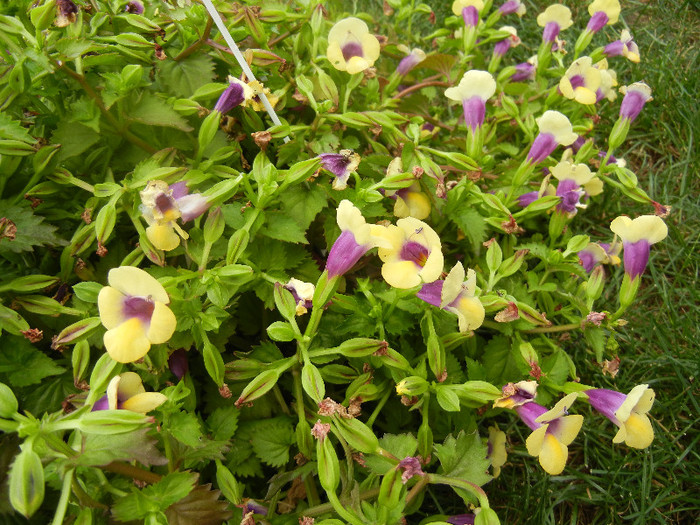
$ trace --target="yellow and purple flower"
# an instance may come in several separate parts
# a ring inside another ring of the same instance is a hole
[[[533,401],[528,402],[514,408],[523,422],[533,430],[525,442],[529,454],[539,459],[539,463],[546,472],[552,475],[559,475],[564,469],[568,456],[568,445],[573,442],[580,430],[583,422],[583,415],[568,415],[568,410],[578,395],[574,392],[560,400],[551,410]]]
[[[254,89],[246,83],[234,77],[228,76],[229,85],[220,96],[213,110],[224,114],[239,105],[243,105],[259,93],[256,93]]]
[[[617,22],[621,11],[621,7],[618,0],[594,0],[588,7],[588,11],[591,17],[585,30],[591,33],[596,33],[606,25],[611,25]]]
[[[426,58],[426,54],[423,50],[416,48],[409,50],[407,46],[401,45],[397,47],[408,55],[400,61],[396,71],[401,75],[405,75],[409,72]]]
[[[429,225],[412,217],[408,217],[398,220],[396,225],[385,227],[375,226],[375,233],[384,240],[383,246],[379,246],[378,255],[384,263],[382,267],[382,275],[388,284],[394,287],[404,289],[432,282],[438,279],[442,272],[444,261],[439,237]]]
[[[537,18],[537,24],[543,28],[543,41],[549,43],[553,43],[556,39],[561,31],[570,27],[573,23],[570,9],[564,5],[558,4],[554,4],[547,7],[544,12],[540,13]]]
[[[616,391],[605,389],[593,389],[585,391],[593,408],[618,426],[619,430],[613,439],[613,443],[619,443],[624,442],[632,448],[643,449],[647,447],[653,442],[654,432],[647,415],[653,404],[656,393],[645,384],[635,386],[627,395]]]
[[[122,409],[144,414],[153,410],[169,399],[163,394],[156,392],[146,392],[139,375],[133,372],[126,372],[112,378],[107,388],[107,393],[94,404],[92,411]]]
[[[502,387],[503,396],[495,400],[493,404],[493,408],[503,408],[512,409],[535,400],[538,384],[536,381],[521,381],[517,383],[508,383]]]
[[[484,6],[484,2],[481,0],[454,0],[452,7],[452,12],[457,16],[462,16],[466,26],[469,27],[476,27],[479,22],[479,14]]]
[[[615,241],[612,243],[590,243],[582,250],[578,252],[579,262],[587,272],[591,272],[596,265],[600,263],[605,264],[619,265],[621,261],[619,255],[622,250],[622,243]]]
[[[608,63],[605,58],[594,65],[594,68],[599,71],[601,80],[599,88],[596,91],[596,102],[600,102],[604,97],[610,101],[614,101],[617,97],[617,93],[614,88],[618,85],[616,72],[613,70],[608,68]]]
[[[597,98],[596,93],[601,84],[601,75],[599,70],[593,66],[591,57],[584,56],[573,62],[559,82],[559,89],[566,98],[574,100],[582,104],[594,104]]]
[[[496,81],[488,71],[472,70],[465,73],[457,86],[446,89],[445,96],[449,99],[462,102],[465,121],[468,127],[473,131],[475,131],[482,126],[485,116],[485,107],[486,101],[496,92]]]
[[[339,21],[331,28],[328,38],[327,56],[333,67],[341,71],[346,71],[351,74],[359,73],[373,66],[374,62],[380,57],[380,45],[378,39],[370,33],[367,24],[358,18],[350,17]]]
[[[417,294],[418,298],[437,307],[453,313],[458,316],[459,329],[462,333],[477,329],[482,325],[485,317],[485,309],[476,295],[476,274],[473,269],[469,269],[466,275],[462,265],[459,261],[449,273],[445,280],[437,280],[424,284]]]
[[[120,363],[134,362],[146,355],[152,344],[158,344],[167,342],[174,332],[177,324],[175,316],[168,307],[169,297],[162,285],[153,277],[139,268],[127,266],[110,269],[108,276],[109,286],[102,287],[98,295],[98,306],[101,323],[107,328],[104,339],[105,348],[111,358]]]
[[[515,69],[515,73],[511,76],[510,80],[513,82],[525,82],[531,80],[535,78],[538,60],[536,55],[527,60],[526,62],[516,64]]]
[[[602,193],[602,181],[595,176],[587,165],[583,164],[573,164],[567,161],[562,161],[550,169],[553,176],[559,180],[556,191],[556,195],[560,197],[561,201],[557,206],[557,210],[572,217],[576,214],[578,209],[587,207],[579,201],[586,195],[596,195]]]
[[[628,30],[624,29],[622,31],[619,39],[605,46],[603,53],[606,57],[623,56],[634,63],[640,63],[640,53],[638,47],[634,41],[632,36]]]
[[[539,128],[539,133],[535,139],[527,155],[527,161],[531,164],[538,164],[544,160],[556,149],[557,145],[567,146],[573,143],[577,139],[578,135],[574,132],[571,124],[568,118],[559,111],[549,110],[536,120]]]
[[[305,282],[295,278],[291,278],[288,283],[284,285],[284,288],[291,292],[296,304],[296,309],[295,311],[297,316],[303,315],[308,312],[308,310],[312,308],[312,303],[315,290],[315,286],[311,283]]]
[[[509,33],[510,35],[502,40],[498,41],[494,46],[493,55],[497,57],[503,57],[510,48],[520,45],[521,41],[517,34],[516,28],[509,26],[503,26],[498,29],[499,32]]]
[[[360,164],[361,156],[349,149],[345,149],[337,153],[323,153],[317,156],[321,159],[322,167],[336,176],[333,182],[333,189],[338,190],[344,190],[347,186],[347,181],[351,173],[355,172]]]
[[[665,239],[668,234],[668,229],[663,219],[655,215],[642,215],[633,220],[625,216],[618,217],[612,221],[610,229],[621,238],[623,246],[623,260],[625,272],[629,277],[633,281],[645,271],[649,258],[651,245]]]
[[[79,10],[78,6],[71,0],[57,0],[56,5],[57,15],[53,23],[58,27],[65,27],[75,22],[76,21]]]
[[[621,119],[633,122],[637,117],[647,102],[653,99],[651,95],[651,88],[646,84],[642,82],[637,82],[627,86],[623,86],[619,91],[625,95],[621,104],[619,115]]]
[[[498,12],[502,15],[506,15],[516,13],[520,18],[525,14],[527,10],[525,5],[519,0],[508,0],[499,7]]]

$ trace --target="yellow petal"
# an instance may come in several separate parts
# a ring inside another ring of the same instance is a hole
[[[169,298],[163,286],[153,277],[143,270],[130,266],[122,266],[110,270],[108,276],[108,281],[111,286],[126,295],[140,297],[149,297],[154,300],[167,304],[169,303]]]
[[[154,247],[158,249],[168,251],[173,250],[179,246],[180,242],[180,238],[175,231],[173,227],[169,223],[163,224],[154,223],[146,229],[146,233],[147,237]]]
[[[418,274],[418,267],[411,261],[398,261],[394,262],[386,262],[382,267],[382,275],[388,284],[396,288],[405,289],[420,285],[422,282]]]
[[[649,446],[653,442],[654,436],[654,432],[650,422],[647,416],[633,413],[624,424],[626,431],[626,436],[625,443],[632,448],[643,449]]]
[[[360,37],[360,41],[364,57],[370,62],[370,66],[379,58],[380,54],[380,45],[378,40],[372,33],[368,33]]]
[[[164,304],[160,302],[155,302],[154,310],[151,319],[150,325],[146,335],[149,341],[153,344],[159,344],[168,341],[176,329],[177,321],[175,316],[171,310]]]
[[[346,66],[346,71],[351,74],[359,73],[370,67],[371,67],[372,63],[366,59],[362,57],[357,56],[353,56],[347,61]]]
[[[569,394],[560,400],[553,408],[537,417],[535,421],[538,423],[547,423],[563,416],[565,413],[572,405],[579,395],[575,392]]]
[[[151,344],[146,336],[144,326],[138,318],[131,318],[115,328],[107,331],[104,336],[104,342],[106,350],[112,359],[118,362],[123,363],[133,362],[145,356],[150,348]]]
[[[552,134],[560,145],[568,146],[574,142],[579,135],[573,132],[572,126],[568,118],[563,114],[554,110],[548,110],[540,117],[536,119],[540,132]]]
[[[101,323],[109,330],[115,328],[125,321],[123,313],[123,301],[126,296],[111,286],[105,286],[100,291],[98,295],[98,307]]]
[[[430,201],[426,195],[422,192],[409,192],[406,196],[405,201],[408,211],[408,215],[421,220],[429,217],[431,210],[431,206]]]
[[[471,330],[475,330],[482,325],[485,318],[485,310],[479,299],[475,297],[465,297],[459,300],[457,307],[452,310],[457,314],[459,322],[459,330],[463,333]]]
[[[548,22],[555,22],[560,26],[560,30],[564,30],[571,26],[573,22],[570,9],[563,5],[557,3],[546,8],[544,12],[539,14],[537,18],[537,24],[541,27],[545,27]]]
[[[565,76],[560,79],[559,89],[564,96],[569,99],[574,99],[574,91],[571,83],[568,77]]]
[[[341,71],[346,71],[346,62],[342,53],[339,43],[336,41],[330,41],[326,53],[328,59],[333,67]]]
[[[548,425],[543,425],[532,432],[528,437],[526,441],[526,447],[530,455],[536,457],[540,455],[543,446],[547,428]]]
[[[443,284],[441,295],[441,308],[445,308],[456,299],[462,291],[462,287],[465,277],[465,272],[461,262],[457,262],[448,274]]]
[[[559,442],[556,437],[551,434],[546,434],[542,448],[539,457],[540,464],[545,471],[551,475],[558,475],[564,470],[568,456],[568,450],[567,446]]]
[[[118,391],[122,399],[128,399],[138,394],[145,392],[145,388],[143,386],[142,381],[139,375],[133,372],[127,372],[120,374],[120,381]]]
[[[144,414],[156,408],[169,399],[163,394],[155,392],[144,392],[131,397],[122,404],[122,408],[127,410]]]
[[[108,407],[111,411],[117,409],[118,402],[118,398],[119,386],[122,378],[118,375],[113,378],[108,385],[107,389]]]
[[[438,279],[442,273],[444,266],[444,257],[441,251],[440,246],[437,249],[433,248],[422,270],[420,270],[419,275],[423,283],[429,283]]]
[[[571,415],[560,418],[557,427],[557,431],[553,433],[562,444],[567,445],[573,442],[581,429],[584,419],[582,415]]]
[[[574,99],[581,104],[585,104],[587,105],[591,104],[595,104],[597,98],[595,92],[585,87],[577,87],[574,91]]]

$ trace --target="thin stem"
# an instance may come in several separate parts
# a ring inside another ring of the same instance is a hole
[[[526,333],[547,333],[564,332],[579,329],[581,329],[581,323],[570,323],[570,324],[548,327],[540,327],[523,331]]]
[[[388,400],[391,395],[393,391],[390,387],[387,391],[382,397],[370,416],[366,422],[367,426],[371,428],[374,422],[378,416],[381,410]]]
[[[333,508],[336,512],[339,515],[349,523],[353,525],[364,525],[362,521],[355,516],[355,514],[346,509],[341,503],[338,498],[335,492],[328,492],[327,495],[330,502]]]
[[[113,462],[105,466],[101,467],[104,470],[118,474],[130,478],[135,479],[149,483],[156,483],[162,479],[160,475],[153,473],[123,462]]]
[[[407,88],[396,94],[393,98],[401,98],[413,92],[421,89],[425,87],[436,86],[446,87],[450,87],[451,83],[443,81],[436,81],[427,81],[420,83],[414,85]]]
[[[52,523],[52,525],[59,525],[63,524],[71,491],[71,487],[74,474],[74,469],[66,471],[64,478],[60,497]]]
[[[424,475],[411,489],[408,493],[406,497],[406,506],[410,505],[410,503],[428,484],[430,480],[428,476]]]
[[[210,16],[208,19],[201,37],[187,48],[184,50],[173,59],[177,62],[180,61],[189,56],[200,48],[209,38],[213,24],[213,20]]]
[[[301,512],[301,515],[311,517],[322,515],[332,511],[334,508],[333,504],[329,503],[326,503],[311,507]],[[361,500],[367,500],[376,497],[379,493],[380,488],[373,488],[359,494],[358,499]],[[341,502],[346,505],[350,503],[350,499],[343,498]]]

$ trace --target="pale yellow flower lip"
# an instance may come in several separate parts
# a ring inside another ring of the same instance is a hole
[[[335,68],[341,71],[346,71],[351,74],[359,73],[372,66],[379,57],[380,53],[380,47],[378,39],[370,33],[367,24],[359,18],[353,17],[348,17],[337,22],[331,29],[328,36],[327,58]]]

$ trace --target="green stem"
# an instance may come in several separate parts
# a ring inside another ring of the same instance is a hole
[[[335,509],[332,503],[326,503],[311,507],[301,512],[300,515],[312,517],[322,515],[330,512]],[[366,491],[359,494],[358,499],[362,501],[376,497],[379,492],[379,488],[375,488]],[[350,499],[343,498],[342,503],[346,505],[350,503]]]
[[[374,422],[378,416],[381,410],[388,400],[391,395],[393,391],[390,387],[387,391],[382,397],[370,416],[366,422],[367,426],[371,428]]]
[[[207,21],[202,36],[196,41],[183,51],[174,58],[175,61],[178,62],[184,59],[189,56],[200,48],[209,38],[211,31],[213,23],[213,19],[211,17],[207,17]]]
[[[130,478],[150,483],[156,483],[162,479],[160,475],[153,473],[123,462],[113,462],[105,466],[101,467],[104,470],[118,474],[128,478]]]
[[[336,492],[328,492],[327,495],[330,502],[333,508],[336,512],[339,515],[349,523],[353,525],[365,525],[362,521],[355,516],[355,514],[346,509],[340,501],[335,493]]]
[[[526,333],[549,333],[564,332],[579,329],[581,329],[581,323],[571,323],[569,324],[556,326],[546,327],[540,327],[523,331]]]
[[[19,426],[19,423],[2,419],[0,419],[0,431],[1,431],[5,433],[16,432]]]
[[[52,523],[52,525],[63,525],[71,490],[74,473],[74,469],[71,469],[66,472],[64,478],[60,497]]]
[[[436,474],[427,474],[425,477],[429,480],[425,483],[444,484],[454,487],[464,489],[476,496],[479,501],[481,507],[485,508],[489,508],[488,499],[485,492],[476,484],[461,479],[453,478]]]

